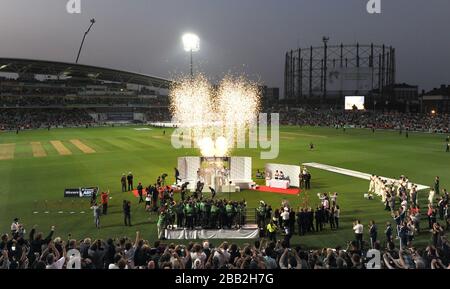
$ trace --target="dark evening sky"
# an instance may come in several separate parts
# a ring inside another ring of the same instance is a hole
[[[382,0],[382,13],[378,15],[368,14],[366,10],[367,0],[129,0],[81,0],[82,14],[68,14],[65,8],[67,0],[0,0],[0,57],[12,57],[74,62],[83,33],[89,24],[89,19],[95,17],[97,22],[88,36],[79,63],[129,70],[164,77],[169,77],[188,72],[188,57],[181,44],[181,35],[186,32],[195,32],[201,37],[201,51],[195,55],[196,66],[214,80],[228,73],[244,73],[269,85],[283,87],[284,55],[287,50],[300,46],[321,45],[322,35],[330,36],[329,44],[377,43],[395,46],[397,53],[397,82],[405,82],[419,85],[421,89],[429,89],[450,81],[450,1],[438,0]]]

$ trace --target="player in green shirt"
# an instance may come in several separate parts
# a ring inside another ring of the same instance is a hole
[[[158,236],[159,239],[163,239],[164,237],[164,231],[166,223],[166,212],[163,210],[162,210],[158,218],[157,224]]]
[[[194,227],[194,214],[195,212],[194,205],[190,202],[185,205],[184,211],[186,219],[186,227],[190,229],[193,229]]]
[[[217,228],[217,221],[219,210],[219,209],[214,201],[211,206],[211,228]]]

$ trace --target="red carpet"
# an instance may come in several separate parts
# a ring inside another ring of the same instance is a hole
[[[253,190],[264,192],[275,193],[279,194],[296,195],[300,193],[300,190],[296,188],[282,189],[277,188],[273,188],[266,186],[258,186],[258,188]]]
[[[138,190],[136,189],[132,191],[132,192],[135,197],[139,197]],[[145,190],[143,190],[143,191],[143,195],[145,198],[146,194]]]
[[[135,197],[139,197],[138,190],[136,189],[132,191],[132,192]],[[146,191],[144,189],[143,191],[143,197],[147,196],[146,195]],[[178,190],[174,190],[174,193],[178,193],[180,191]]]

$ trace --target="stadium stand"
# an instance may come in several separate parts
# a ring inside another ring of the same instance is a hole
[[[141,74],[85,65],[49,61],[20,59],[0,58],[0,129],[25,129],[55,126],[80,126],[100,124],[107,122],[136,122],[161,121],[170,119],[169,113],[168,88],[171,82],[169,80]]]
[[[351,126],[361,128],[389,129],[414,131],[448,133],[450,124],[450,115],[446,114],[422,114],[418,113],[412,114],[392,112],[356,111],[328,110],[319,110],[312,108],[301,108],[269,107],[266,112],[273,113],[280,113],[280,122],[285,125],[312,126],[319,126],[336,127]]]

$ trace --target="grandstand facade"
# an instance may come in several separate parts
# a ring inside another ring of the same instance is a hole
[[[58,124],[53,116],[60,114],[69,115],[79,113],[81,118],[93,122],[134,122],[163,121],[169,119],[168,101],[168,91],[171,81],[166,79],[138,73],[100,67],[60,62],[24,59],[0,58],[0,108],[6,119],[0,119],[0,126],[8,127],[8,117],[17,118],[39,111],[48,114],[48,118],[44,117],[42,123],[33,123],[33,118],[29,118],[23,125],[42,126],[52,126]]]

